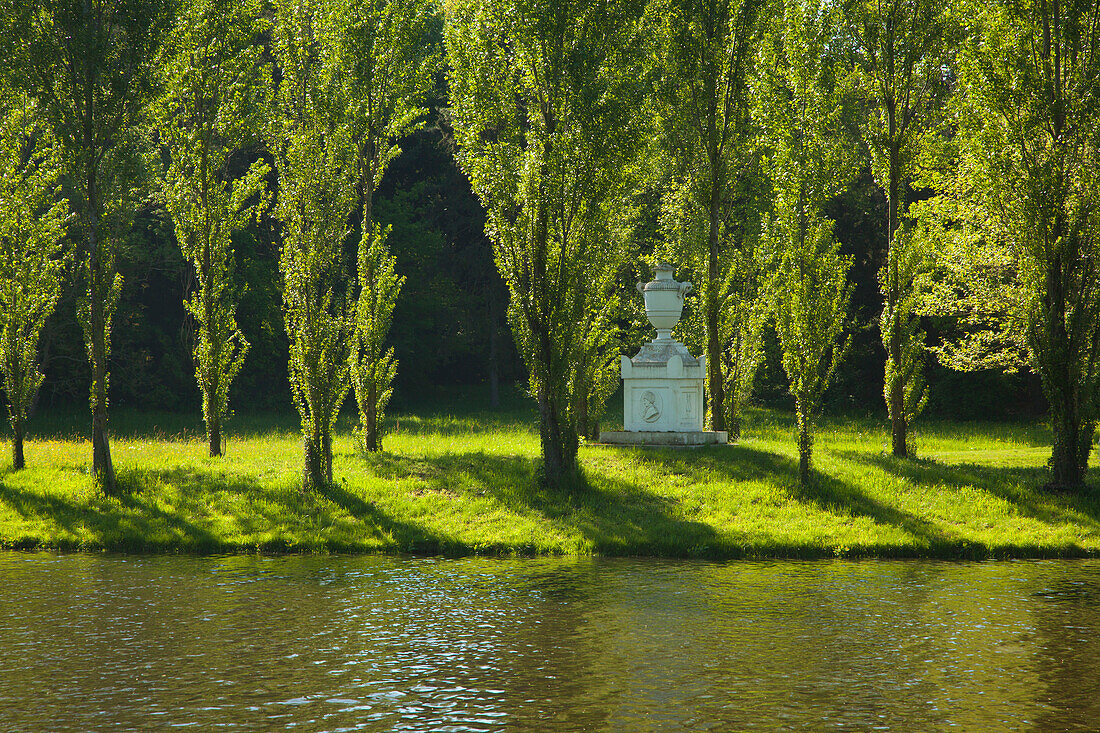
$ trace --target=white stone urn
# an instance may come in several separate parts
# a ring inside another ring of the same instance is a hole
[[[657,341],[670,341],[672,331],[681,318],[685,295],[692,290],[692,284],[688,282],[678,282],[673,279],[673,266],[665,262],[660,262],[655,269],[655,280],[647,283],[637,283],[637,290],[643,294],[647,318],[657,331]]]

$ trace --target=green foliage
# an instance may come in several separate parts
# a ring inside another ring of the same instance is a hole
[[[956,172],[941,189],[952,202],[942,207],[938,222],[946,226],[939,236],[959,236],[965,243],[954,250],[981,256],[990,251],[994,264],[1006,263],[1005,277],[1011,289],[997,301],[1008,309],[1022,307],[1023,315],[1008,313],[1003,317],[1005,341],[1018,343],[1022,325],[1033,369],[1038,373],[1051,408],[1054,433],[1051,484],[1075,490],[1083,484],[1096,421],[1100,367],[1100,159],[1100,33],[1100,6],[1083,0],[1064,3],[967,3],[962,10],[973,19],[971,36],[960,51],[958,104],[954,109],[958,156],[950,161]],[[975,228],[984,240],[982,247],[964,246],[973,241]],[[948,218],[953,211],[962,212],[956,219]]]
[[[707,365],[708,418],[713,429],[724,430],[739,423],[742,406],[747,401],[760,356],[758,348],[762,319],[758,317],[757,236],[761,207],[753,195],[760,179],[758,130],[751,117],[750,87],[755,69],[755,46],[762,33],[765,2],[761,0],[656,0],[647,8],[647,25],[655,44],[651,56],[654,85],[652,99],[661,146],[673,165],[673,180],[665,202],[670,261],[688,265],[700,292],[698,318],[704,330]]]
[[[16,470],[24,467],[23,440],[26,422],[43,378],[39,368],[38,347],[41,331],[56,306],[60,293],[63,262],[61,255],[68,205],[59,195],[58,182],[61,172],[58,151],[42,123],[35,105],[24,98],[22,106],[0,106],[0,208],[0,366],[13,436],[13,465]]]
[[[394,307],[405,279],[394,273],[395,259],[386,246],[386,231],[374,224],[373,197],[388,164],[401,152],[398,143],[422,125],[428,111],[425,106],[441,64],[441,54],[431,31],[439,16],[435,4],[427,0],[335,0],[328,22],[332,39],[334,91],[338,94],[354,148],[358,191],[363,214],[357,262],[359,292],[354,306],[355,330],[351,356],[351,375],[360,415],[361,448],[366,451],[381,451],[381,426],[398,364],[391,349],[385,347]]]
[[[275,155],[280,184],[275,214],[283,229],[280,267],[283,277],[284,320],[290,343],[289,375],[295,404],[301,418],[305,457],[303,488],[317,489],[332,483],[332,429],[350,386],[349,361],[354,324],[341,250],[347,234],[347,219],[355,204],[354,165],[349,129],[341,123],[337,96],[331,94],[334,66],[326,63],[332,47],[326,46],[319,4],[312,0],[286,0],[276,5],[273,39],[276,58],[283,73],[277,95],[277,114],[269,129],[269,144]]]
[[[978,199],[968,182],[956,174],[957,156],[925,172],[921,179],[941,194],[912,205],[910,211],[916,223],[912,236],[922,240],[918,247],[936,254],[927,273],[920,277],[919,312],[949,325],[951,332],[930,348],[939,362],[950,369],[962,372],[989,370],[1014,373],[1027,369],[1032,360],[1027,339],[1027,326],[1029,295],[1020,275],[1019,263],[1011,245],[991,226],[987,225],[988,212],[971,204]]]
[[[8,23],[5,32],[13,78],[39,102],[63,153],[69,199],[77,216],[77,226],[82,242],[80,257],[83,291],[78,301],[78,317],[84,333],[92,380],[89,398],[92,414],[93,471],[98,485],[109,495],[116,489],[107,431],[108,363],[112,322],[122,285],[116,262],[118,244],[132,220],[144,168],[141,152],[147,148],[141,126],[151,92],[153,62],[171,10],[170,0],[50,0],[36,4],[5,0],[0,12]]]
[[[450,62],[451,116],[461,164],[487,211],[486,231],[493,240],[497,266],[510,291],[509,318],[518,349],[528,368],[533,394],[539,404],[544,478],[551,486],[564,487],[575,481],[577,445],[574,368],[605,290],[597,250],[602,245],[600,232],[622,168],[636,151],[639,83],[632,54],[634,29],[641,7],[631,0],[607,2],[569,2],[493,0],[489,2],[455,2],[448,6],[445,36]]]
[[[842,339],[851,290],[846,277],[852,258],[841,256],[831,223],[820,214],[825,203],[847,186],[855,171],[855,147],[845,130],[853,81],[851,73],[834,54],[838,44],[835,9],[817,0],[786,0],[763,50],[763,67],[767,69],[762,81],[763,121],[773,150],[775,213],[766,224],[765,235],[778,255],[778,267],[772,283],[776,329],[782,352],[782,361],[796,405],[801,483],[808,482],[813,438],[813,422],[820,409],[822,397],[849,342]]]
[[[238,328],[235,317],[237,302],[232,286],[232,235],[260,216],[266,205],[264,179],[270,168],[258,158],[242,176],[231,168],[233,155],[252,141],[266,106],[270,72],[257,42],[266,25],[260,21],[261,0],[197,0],[186,3],[164,48],[160,66],[164,94],[159,105],[158,131],[170,158],[164,178],[162,196],[175,225],[176,238],[183,253],[194,267],[198,287],[184,304],[197,325],[194,350],[195,376],[200,390],[211,455],[222,455],[221,426],[228,413],[229,388],[242,367],[250,345]]]

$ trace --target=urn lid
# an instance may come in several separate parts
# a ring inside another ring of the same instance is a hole
[[[678,282],[673,279],[673,273],[674,269],[672,265],[665,261],[660,261],[655,268],[655,279],[647,283],[638,283],[638,290],[641,292],[668,291],[678,291],[682,293],[686,293],[691,291],[691,283],[682,283]]]

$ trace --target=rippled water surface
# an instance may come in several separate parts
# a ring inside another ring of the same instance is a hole
[[[0,728],[13,731],[146,730],[191,727],[200,730],[534,731],[765,730],[1097,730],[1100,721],[1100,562],[702,562],[581,559],[414,559],[383,557],[141,557],[0,553]]]

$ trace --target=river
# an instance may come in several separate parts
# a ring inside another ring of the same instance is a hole
[[[708,562],[582,558],[520,559],[305,556],[137,556],[0,552],[0,729],[7,731],[239,730],[352,731],[665,731],[742,730],[1055,731],[1100,729],[1100,561],[935,562],[907,561]]]

